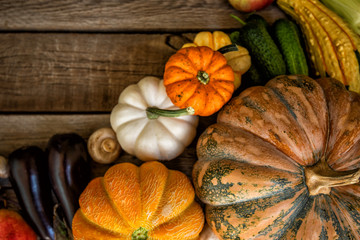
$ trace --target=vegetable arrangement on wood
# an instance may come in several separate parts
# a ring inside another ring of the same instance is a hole
[[[206,220],[222,239],[360,239],[360,183],[360,95],[346,90],[338,80],[327,78],[315,80],[302,75],[276,77],[263,86],[249,88],[236,97],[219,113],[217,123],[211,126],[200,136],[197,147],[198,161],[193,168],[193,179],[197,195],[206,205]]]
[[[5,158],[1,160],[2,167],[1,176],[6,177],[10,168],[10,180],[25,214],[25,219],[42,239],[57,239],[53,219],[59,209],[65,219],[63,224],[71,229],[75,239],[198,239],[215,238],[214,233],[221,239],[360,239],[360,91],[359,54],[360,38],[339,16],[316,0],[277,0],[278,6],[293,19],[278,19],[270,25],[260,14],[250,14],[245,21],[235,16],[242,24],[238,30],[228,34],[222,31],[199,32],[191,43],[186,44],[169,58],[164,67],[163,81],[156,77],[146,77],[122,91],[110,115],[110,128],[100,128],[86,141],[76,134],[59,134],[50,138],[46,151],[35,146],[17,149],[9,157],[9,167]],[[175,160],[195,140],[198,160],[192,170],[194,189],[190,180],[184,173],[169,169],[157,160]],[[200,117],[212,116],[217,117],[217,123],[209,127],[196,140],[196,133]],[[108,167],[104,177],[92,178],[90,160]],[[263,8],[273,1],[256,1],[262,5],[238,5],[239,1],[229,1],[233,6],[242,11]],[[116,163],[123,151],[144,162],[140,167],[130,163]],[[205,223],[203,209],[195,199],[195,194],[205,205],[207,228],[200,236]],[[239,96],[232,96],[238,87],[241,91]],[[0,220],[3,213],[0,209]]]
[[[151,239],[155,240],[159,239],[189,240],[198,239],[204,224],[204,217],[202,209],[195,200],[195,193],[192,184],[185,174],[174,170],[169,170],[162,164],[156,161],[152,161],[143,164],[139,167],[129,163],[121,163],[109,168],[103,177],[93,179],[88,185],[80,197],[80,208],[73,219],[73,229],[74,239],[125,239],[142,240]]]

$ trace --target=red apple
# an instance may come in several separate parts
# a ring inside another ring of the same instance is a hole
[[[0,239],[3,240],[35,240],[37,239],[37,235],[35,233],[31,228],[24,220],[21,216],[21,215],[14,211],[5,209],[0,209]]]
[[[236,9],[242,12],[251,12],[253,11],[262,9],[271,4],[274,0],[229,0],[230,4]]]

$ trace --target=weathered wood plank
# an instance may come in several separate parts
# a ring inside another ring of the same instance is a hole
[[[44,149],[46,146],[48,140],[56,133],[67,133],[74,132],[87,139],[91,134],[93,132],[99,128],[110,126],[110,119],[109,114],[74,114],[70,115],[54,114],[18,114],[4,115],[4,114],[0,116],[0,154],[6,157],[14,150],[23,146],[32,145],[38,146]]]
[[[110,111],[116,102],[121,91],[127,86],[138,81],[145,76],[153,76],[162,77],[165,64],[168,58],[185,43],[189,41],[188,37],[194,34],[183,35],[165,34],[77,34],[55,33],[51,34],[41,33],[37,34],[27,33],[0,34],[0,112],[16,112],[20,111],[31,112],[69,112]]]
[[[44,0],[33,0],[29,1],[15,0],[0,0],[0,29],[7,31],[88,31],[98,31],[102,32],[106,31],[127,32],[160,31],[164,32],[185,31],[195,31],[205,29],[229,29],[238,27],[238,23],[229,17],[230,14],[240,14],[237,10],[233,9],[227,0],[209,0],[205,1],[195,0],[179,0],[175,1],[149,0],[125,0],[121,1],[113,0],[104,1],[92,0],[81,1],[71,0],[60,1]],[[270,22],[274,16],[278,15],[282,12],[274,5],[260,11]]]

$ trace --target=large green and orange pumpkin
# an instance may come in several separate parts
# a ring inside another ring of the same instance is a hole
[[[265,85],[249,88],[233,99],[219,112],[217,123],[211,126],[200,136],[197,147],[198,160],[193,169],[193,179],[197,195],[206,205],[206,220],[221,239],[303,239],[307,240],[322,239],[360,239],[360,95],[349,91],[337,80],[326,78],[316,80],[303,76],[279,76]]]

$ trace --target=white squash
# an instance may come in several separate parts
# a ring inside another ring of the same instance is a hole
[[[175,158],[181,154],[188,145],[192,142],[196,135],[196,128],[198,124],[198,117],[193,115],[193,108],[184,109],[180,109],[173,104],[167,95],[163,84],[163,80],[155,77],[145,77],[136,84],[131,85],[124,89],[119,98],[118,104],[113,108],[110,118],[111,125],[123,150],[143,161],[160,160],[170,160]],[[184,116],[178,116],[179,114]]]

